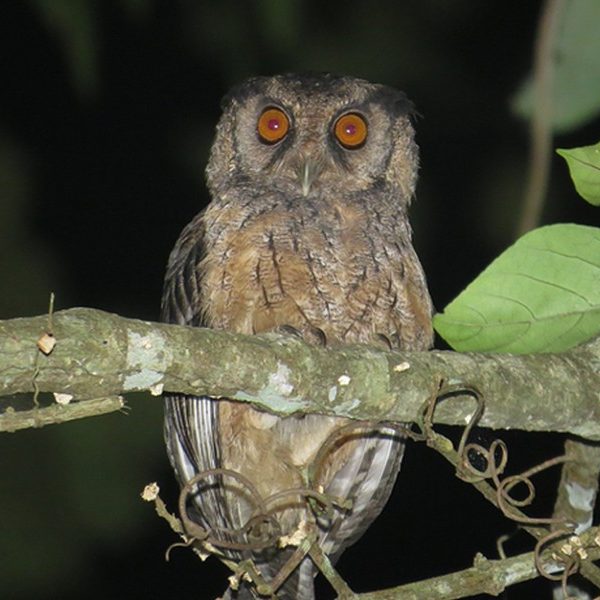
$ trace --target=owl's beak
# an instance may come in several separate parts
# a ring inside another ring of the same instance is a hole
[[[302,162],[299,171],[299,177],[303,196],[307,198],[313,184],[317,178],[320,171],[318,163],[310,158],[305,158]]]

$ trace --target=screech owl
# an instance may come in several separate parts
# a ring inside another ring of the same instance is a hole
[[[206,173],[212,202],[183,231],[170,256],[163,295],[162,318],[167,322],[253,334],[290,328],[311,342],[334,346],[385,340],[393,349],[422,350],[432,347],[432,307],[421,266],[412,245],[408,211],[417,180],[418,156],[411,119],[411,103],[395,89],[350,77],[292,74],[249,79],[226,95]],[[167,395],[166,400],[165,433],[169,458],[182,486],[198,473],[217,468],[239,473],[255,486],[283,534],[292,534],[302,520],[312,523],[318,532],[320,546],[332,561],[360,537],[385,506],[399,470],[405,442],[394,430],[382,427],[358,433],[346,427],[348,419],[311,415],[280,418],[234,401]],[[235,561],[251,557],[266,582],[275,577],[294,549],[253,545],[245,528],[256,510],[256,500],[239,480],[222,471],[204,478],[192,500],[194,519],[218,538],[242,545],[222,551]],[[301,493],[285,492],[310,486],[308,474],[323,444],[330,444],[326,457],[320,456],[319,488],[328,498],[351,501],[344,509],[337,504],[327,519]],[[316,567],[307,556],[277,591],[277,598],[312,599]],[[243,582],[239,591],[227,590],[230,598],[258,597],[252,585]]]

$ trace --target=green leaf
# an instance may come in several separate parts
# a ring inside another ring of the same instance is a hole
[[[553,50],[554,64],[553,91],[552,95],[553,111],[552,122],[556,133],[572,130],[592,120],[600,111],[600,36],[597,31],[600,21],[600,3],[596,0],[570,0],[562,11]],[[529,118],[533,111],[533,94],[531,77],[529,77],[512,100],[512,109],[522,117]]]
[[[79,93],[86,98],[92,96],[96,93],[99,82],[98,61],[98,22],[97,13],[99,9],[98,3],[93,0],[30,0],[43,22],[59,39],[70,71],[73,83]]]
[[[434,328],[455,350],[463,351],[529,353],[536,352],[559,352],[583,342],[600,333],[600,228],[570,224],[559,224],[536,229],[523,236],[494,261],[434,319]]]
[[[600,142],[595,145],[569,149],[556,149],[557,153],[563,157],[566,161],[577,192],[587,201],[596,206],[600,206]]]

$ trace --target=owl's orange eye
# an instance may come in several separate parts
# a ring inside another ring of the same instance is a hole
[[[257,128],[258,134],[262,142],[269,144],[275,144],[284,138],[288,133],[290,124],[287,115],[280,109],[272,107],[264,110],[258,119]]]
[[[360,115],[356,113],[347,113],[339,118],[336,122],[334,128],[334,133],[336,138],[341,145],[348,149],[356,149],[363,145],[367,137],[368,129],[366,120]]]

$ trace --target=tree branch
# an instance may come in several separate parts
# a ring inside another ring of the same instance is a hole
[[[0,431],[8,431],[13,432],[21,429],[42,427],[51,424],[55,424],[88,417],[101,415],[120,410],[124,408],[124,399],[120,396],[89,399],[84,402],[77,402],[68,405],[56,403],[48,406],[38,407],[28,410],[15,410],[10,406],[0,414]]]
[[[509,586],[536,578],[540,576],[536,566],[534,552],[531,552],[504,559],[490,560],[479,554],[475,557],[474,566],[468,569],[396,587],[357,595],[358,600],[420,600],[425,598],[429,600],[452,600],[471,597],[481,594],[498,596]],[[555,552],[559,550],[563,542],[552,545]],[[600,554],[600,548],[594,552],[594,558],[598,558]]]
[[[112,397],[145,389],[158,396],[163,390],[247,401],[279,415],[307,412],[402,422],[415,420],[425,401],[437,392],[441,378],[454,390],[476,388],[485,399],[485,412],[479,424],[485,427],[570,432],[592,440],[600,440],[600,338],[563,354],[526,355],[457,353],[451,352],[390,352],[363,346],[320,349],[294,337],[277,334],[246,336],[227,332],[138,321],[91,309],[77,308],[54,313],[51,325],[46,316],[0,321],[0,396],[39,391],[69,394],[77,400]],[[457,399],[446,401],[436,410],[436,422],[465,425],[475,405],[459,394]],[[47,355],[36,344],[48,332],[57,342]],[[14,412],[8,424],[6,413],[0,416],[0,430],[14,429],[20,412]]]

